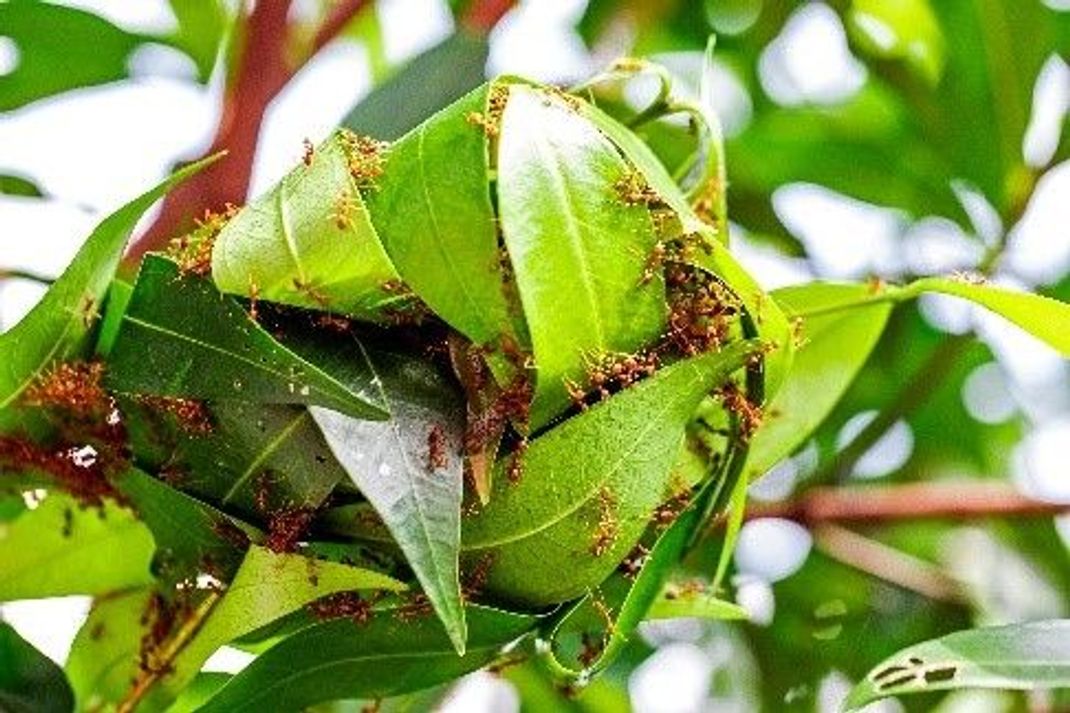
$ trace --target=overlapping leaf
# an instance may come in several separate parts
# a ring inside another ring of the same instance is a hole
[[[20,415],[16,405],[21,393],[55,362],[79,356],[85,350],[87,336],[95,322],[101,302],[115,272],[122,250],[141,215],[170,188],[200,170],[207,162],[202,162],[181,170],[155,188],[122,207],[99,224],[76,255],[71,264],[40,301],[17,325],[0,335],[0,432],[7,432],[18,426]]]
[[[498,200],[502,228],[530,332],[538,371],[532,415],[533,426],[542,425],[568,402],[564,379],[582,379],[585,356],[634,351],[656,338],[664,324],[663,282],[656,280],[642,286],[643,270],[658,238],[646,206],[626,203],[616,187],[634,171],[609,141],[561,99],[535,88],[514,84],[503,115],[498,155]]]
[[[487,590],[510,600],[534,606],[568,600],[580,595],[603,580],[630,551],[645,528],[655,507],[675,493],[672,469],[684,435],[684,429],[703,397],[756,354],[756,344],[741,341],[718,352],[695,357],[660,370],[656,375],[570,419],[532,441],[523,457],[519,482],[512,483],[502,474],[495,479],[495,493],[484,510],[464,521],[464,545],[466,557],[474,561],[488,557]]]
[[[463,491],[463,467],[460,455],[464,426],[461,399],[429,365],[405,356],[377,350],[374,346],[357,340],[349,351],[351,363],[371,374],[380,401],[391,415],[388,422],[360,421],[323,408],[313,407],[311,412],[334,454],[359,489],[376,510],[407,559],[459,653],[465,651],[465,625],[459,582],[460,514]]]
[[[253,546],[248,551],[234,578],[196,633],[171,662],[171,669],[154,688],[149,701],[160,705],[173,699],[189,684],[211,654],[221,646],[323,597],[340,592],[364,590],[400,591],[406,587],[392,578],[363,568],[329,561],[320,561],[293,554],[278,554],[264,548]]]
[[[382,418],[384,413],[370,384],[371,376],[343,384],[288,349],[254,322],[235,300],[221,297],[208,281],[192,276],[181,277],[177,265],[163,257],[147,256],[109,358],[108,385],[121,392],[193,398],[246,400],[264,403],[319,404],[362,418]]]
[[[509,309],[501,283],[496,222],[489,191],[488,140],[483,128],[468,117],[486,113],[490,85],[485,85],[429,118],[390,148],[379,187],[368,194],[368,209],[386,250],[403,279],[438,316],[476,343],[496,345],[503,335],[511,332]]]
[[[319,146],[306,161],[294,168],[277,186],[239,211],[220,231],[212,251],[212,277],[221,291],[242,296],[256,296],[270,301],[341,313],[372,320],[384,320],[390,311],[402,308],[408,299],[390,287],[400,285],[398,275],[385,253],[370,220],[357,181],[351,173],[346,137],[338,133]]]
[[[457,655],[450,640],[437,623],[426,618],[399,619],[396,611],[382,610],[366,624],[359,626],[347,618],[323,622],[302,630],[270,649],[234,678],[201,709],[200,713],[259,711],[266,706],[278,710],[298,710],[322,701],[351,698],[377,698],[394,696],[451,680],[482,666],[495,657],[502,647],[521,636],[535,625],[537,618],[472,605],[467,611],[469,626],[469,649],[463,657]]]

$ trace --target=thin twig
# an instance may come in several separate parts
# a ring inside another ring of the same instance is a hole
[[[369,0],[339,0],[329,11],[314,36],[311,48],[311,54],[317,53],[339,35],[344,29],[363,9],[371,4]]]
[[[808,526],[818,526],[828,523],[854,523],[877,524],[908,520],[940,519],[953,520],[975,520],[989,518],[1051,517],[1070,512],[1070,502],[1057,503],[1037,500],[1023,496],[1009,484],[972,481],[924,482],[878,487],[832,487],[814,488],[795,499],[783,502],[751,505],[746,512],[746,519],[773,517],[792,520]]]
[[[159,658],[150,669],[141,671],[126,695],[116,708],[116,713],[133,713],[143,699],[157,682],[171,671],[171,664],[195,636],[217,603],[222,599],[223,593],[212,590],[207,593],[205,598],[161,648],[157,654]]]
[[[960,604],[967,602],[967,596],[961,583],[931,563],[841,527],[833,525],[824,525],[814,532],[814,546],[829,557],[876,577],[934,600]]]
[[[0,280],[17,279],[30,281],[45,285],[50,285],[56,280],[54,278],[42,275],[38,273],[22,269],[12,268],[0,268]]]

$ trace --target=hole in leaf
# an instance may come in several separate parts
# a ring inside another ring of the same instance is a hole
[[[907,667],[900,665],[894,665],[885,668],[875,673],[872,677],[874,681],[880,681],[896,674],[907,670]]]
[[[915,677],[913,673],[907,674],[893,678],[878,684],[878,690],[883,691],[897,687],[901,685],[909,683],[914,680]]]
[[[953,679],[957,672],[957,667],[953,666],[947,666],[929,670],[924,673],[924,678],[926,683],[931,684],[948,681]]]

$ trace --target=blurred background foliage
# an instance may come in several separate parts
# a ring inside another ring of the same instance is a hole
[[[209,0],[170,0],[151,11],[170,19],[158,27],[130,29],[127,3],[0,1],[0,147],[0,257],[0,305],[8,324],[38,295],[34,273],[57,271],[69,253],[41,257],[29,231],[71,232],[26,207],[56,210],[83,199],[65,188],[58,165],[107,183],[121,167],[69,150],[61,135],[41,135],[39,145],[16,150],[17,123],[30,123],[52,103],[89,101],[94,86],[160,76],[201,88],[200,135],[164,144],[166,163],[227,147],[232,155],[170,197],[138,248],[158,247],[204,209],[242,200],[276,178],[301,148],[272,146],[270,112],[298,102],[287,90],[340,45],[359,48],[362,76],[349,76],[340,101],[299,107],[316,121],[296,122],[315,142],[338,122],[381,138],[394,138],[483,80],[487,71],[515,71],[569,85],[621,55],[648,56],[671,70],[678,90],[714,108],[726,132],[730,211],[738,254],[768,288],[819,277],[895,280],[976,270],[997,281],[1070,299],[1070,130],[1070,5],[1063,0],[637,0],[423,1],[263,0],[256,4]],[[907,644],[975,625],[1065,616],[1070,612],[1070,519],[1051,512],[989,517],[982,500],[969,516],[926,518],[912,483],[951,484],[941,492],[973,503],[975,490],[994,500],[1023,494],[1057,506],[1070,504],[1065,453],[1070,431],[1070,376],[1065,362],[1012,328],[945,297],[900,307],[860,377],[811,442],[752,486],[752,518],[744,529],[731,580],[732,594],[752,615],[748,624],[664,622],[649,626],[608,676],[574,699],[565,700],[529,665],[387,705],[388,710],[423,709],[433,704],[524,711],[831,710],[868,667]],[[892,516],[878,523],[824,519],[787,506],[831,488],[903,493]],[[1070,699],[1052,694],[961,693],[881,704],[882,710],[1065,711]],[[636,127],[672,170],[685,174],[694,148],[686,121],[664,120]],[[648,100],[653,87],[640,80],[617,90],[600,89],[600,99],[627,120]],[[709,35],[717,37],[712,67],[703,63]],[[162,174],[162,158],[133,175]],[[81,141],[94,142],[95,126],[79,126]],[[33,621],[20,627],[32,640]]]

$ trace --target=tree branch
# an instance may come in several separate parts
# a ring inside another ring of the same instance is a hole
[[[22,269],[12,268],[0,268],[0,280],[17,279],[30,281],[45,285],[50,285],[56,280],[54,278],[42,275],[38,273]]]
[[[1070,512],[1070,504],[1040,501],[1023,496],[1009,485],[974,481],[924,482],[901,485],[873,487],[814,488],[796,499],[785,502],[753,505],[747,509],[745,517],[749,519],[768,517],[784,518],[812,527],[828,523],[853,523],[876,524],[907,520],[931,519],[964,520],[1005,517],[1050,517]]]
[[[229,204],[239,204],[245,201],[264,113],[268,105],[292,75],[285,55],[290,29],[287,18],[292,0],[259,0],[248,17],[234,81],[225,92],[222,111],[215,137],[206,155],[227,151],[227,156],[190,179],[168,194],[158,217],[151,227],[131,245],[125,259],[128,265],[137,264],[145,253],[166,246],[169,240],[186,228],[206,210],[221,211]]]
[[[461,24],[471,30],[483,33],[489,33],[508,12],[516,6],[516,0],[473,0],[461,18]]]
[[[814,532],[814,544],[817,549],[833,559],[873,576],[934,600],[960,604],[967,602],[966,593],[962,584],[935,565],[872,539],[835,525],[823,525]]]
[[[320,51],[344,29],[354,17],[370,4],[370,0],[340,0],[331,9],[322,22],[313,39],[310,56]]]

